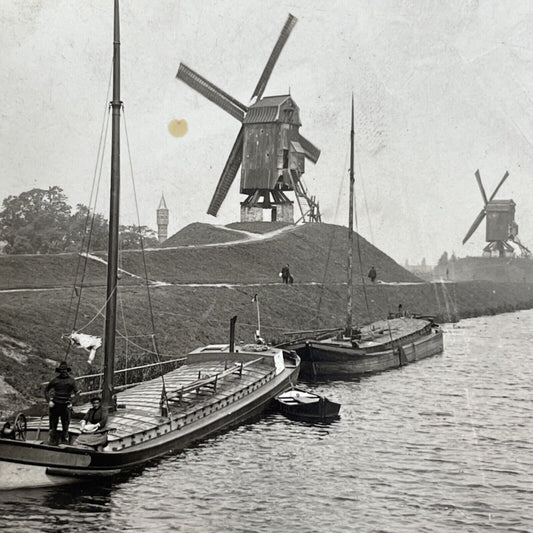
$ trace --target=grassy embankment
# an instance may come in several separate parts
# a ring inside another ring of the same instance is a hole
[[[281,340],[285,331],[342,326],[345,320],[346,301],[345,270],[345,228],[322,224],[297,227],[267,240],[246,242],[230,245],[148,251],[146,261],[150,279],[170,283],[165,286],[152,287],[151,292],[159,350],[162,355],[177,356],[203,344],[227,341],[229,318],[238,314],[237,338],[250,341],[257,326],[255,305],[250,301],[255,293],[259,294],[262,335],[273,342]],[[27,405],[40,396],[39,383],[52,378],[55,363],[65,357],[65,346],[60,334],[70,332],[72,325],[71,287],[77,260],[75,255],[58,256],[21,256],[0,257],[0,288],[34,288],[61,287],[44,291],[2,292],[0,299],[0,374],[17,392],[0,396],[0,410],[8,411]],[[371,265],[375,265],[380,280],[392,282],[417,282],[416,277],[361,238],[362,272],[355,266],[354,323],[362,323],[384,317],[401,303],[404,309],[438,316],[440,320],[449,321],[463,317],[499,313],[533,306],[533,285],[514,283],[495,283],[479,281],[441,284],[371,284],[365,276]],[[121,335],[135,336],[133,342],[146,348],[151,346],[151,328],[146,291],[138,279],[123,275],[121,281],[118,328]],[[103,318],[97,315],[105,300],[105,265],[89,260],[88,281],[94,286],[84,289],[77,328],[90,323],[83,332],[102,335]],[[141,275],[144,268],[139,252],[125,252],[122,261],[124,270]],[[70,351],[69,359],[76,375],[90,372],[86,352]],[[277,274],[283,264],[288,262],[295,277],[295,285],[283,286]],[[120,336],[117,341],[117,357],[124,357],[125,342]],[[142,355],[141,350],[130,347],[129,357]],[[101,356],[99,351],[93,367],[98,369]],[[205,287],[204,283],[219,283],[223,285]]]

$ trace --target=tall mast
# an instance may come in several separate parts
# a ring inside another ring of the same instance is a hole
[[[107,286],[104,349],[104,370],[102,400],[103,406],[113,410],[113,387],[116,317],[118,253],[119,219],[120,167],[120,115],[121,111],[120,88],[120,43],[119,20],[119,0],[114,1],[114,31],[113,54],[113,99],[111,103],[112,111],[112,141],[109,227],[108,253]]]
[[[352,310],[353,288],[353,227],[354,205],[354,103],[353,92],[351,109],[352,113],[351,118],[350,149],[350,181],[349,204],[349,222],[348,229],[349,233],[348,238],[348,287],[347,306],[346,329],[346,334],[351,336],[352,330]]]

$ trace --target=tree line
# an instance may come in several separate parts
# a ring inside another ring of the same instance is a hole
[[[67,198],[60,187],[54,186],[47,189],[34,189],[24,192],[17,196],[10,196],[3,200],[0,216],[0,241],[5,241],[4,254],[51,254],[65,252],[79,252],[83,243],[85,251],[103,250],[107,248],[108,234],[108,222],[102,215],[89,212],[89,207],[79,203],[74,211],[67,202]],[[146,226],[125,225],[120,227],[120,248],[125,249],[141,249],[141,239],[144,247],[157,246],[156,232]]]

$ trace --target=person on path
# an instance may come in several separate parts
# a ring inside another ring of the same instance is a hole
[[[374,283],[376,279],[377,275],[377,274],[376,270],[374,266],[372,266],[368,274],[368,276],[372,283]]]
[[[281,275],[283,283],[287,284],[291,281],[290,280],[292,277],[290,273],[289,266],[289,264],[284,265],[281,270]]]
[[[70,409],[73,398],[77,396],[78,392],[76,381],[68,373],[72,370],[64,360],[55,370],[59,375],[52,379],[45,388],[45,397],[49,405],[49,444],[54,445],[58,445],[60,441],[67,444],[69,440]],[[57,429],[59,420],[61,420],[62,433],[60,440]]]

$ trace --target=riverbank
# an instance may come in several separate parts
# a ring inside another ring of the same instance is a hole
[[[285,332],[340,327],[344,326],[346,310],[345,251],[346,228],[324,224],[309,225],[276,229],[271,234],[260,231],[260,238],[229,244],[188,245],[183,248],[152,250],[147,256],[148,274],[152,282],[150,303],[141,279],[143,265],[138,252],[125,253],[120,264],[124,270],[119,291],[119,314],[116,358],[118,366],[156,362],[152,339],[155,332],[160,358],[173,358],[205,344],[228,342],[229,319],[238,315],[236,335],[238,340],[251,341],[258,326],[256,303],[251,300],[257,295],[259,302],[261,336],[273,343],[283,342]],[[72,275],[79,258],[70,254],[54,256],[0,256],[0,416],[42,400],[41,384],[52,378],[57,362],[66,358],[67,346],[61,335],[75,330],[101,337],[103,328],[102,308],[105,301],[105,256],[89,259],[88,287],[84,288],[75,323],[76,301]],[[353,324],[364,324],[396,312],[400,303],[406,312],[435,316],[438,321],[451,322],[468,317],[497,314],[515,310],[533,308],[533,284],[472,281],[453,283],[426,283],[417,278],[365,240],[356,239],[363,261],[354,270]],[[92,366],[87,363],[87,352],[71,349],[67,357],[75,375],[100,372],[101,355],[99,351]],[[295,278],[294,285],[283,285],[278,276],[279,268],[289,262]],[[365,275],[370,264],[378,270],[378,281],[372,284]],[[149,312],[151,304],[156,328],[154,333]],[[253,226],[243,228],[248,236]]]
[[[344,326],[346,310],[346,288],[344,284],[306,284],[283,285],[279,282],[274,284],[244,284],[231,286],[168,286],[154,287],[151,292],[159,350],[162,357],[173,357],[208,343],[228,342],[229,318],[238,315],[236,338],[251,342],[257,326],[256,304],[251,301],[256,293],[260,301],[261,335],[272,343],[282,342],[285,332]],[[53,377],[56,363],[65,357],[66,344],[61,338],[61,333],[69,333],[70,327],[66,317],[71,295],[67,288],[37,292],[30,291],[3,293],[0,302],[0,390],[0,411],[11,411],[25,407],[42,398],[41,383]],[[399,303],[406,312],[434,315],[440,322],[453,322],[462,318],[503,313],[515,310],[533,308],[533,284],[480,282],[387,284],[383,283],[356,285],[354,292],[354,324],[362,324],[381,318],[397,310]],[[117,344],[117,360],[122,364],[127,353],[130,361],[155,362],[149,313],[139,313],[148,307],[145,291],[138,287],[126,287],[121,290],[120,304],[121,314]],[[78,324],[82,326],[91,322],[85,331],[99,336],[104,321],[98,314],[104,295],[104,288],[89,288],[84,291],[84,302],[80,308]],[[85,351],[71,350],[68,358],[75,376],[98,371],[101,354],[97,354],[95,365],[89,366]]]

